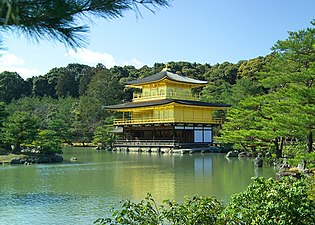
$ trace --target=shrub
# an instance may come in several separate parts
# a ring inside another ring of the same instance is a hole
[[[231,201],[222,214],[222,223],[225,224],[274,224],[297,225],[295,224],[306,225],[315,224],[315,202],[310,199],[308,183],[304,180],[296,180],[292,178],[287,178],[281,181],[277,181],[273,179],[255,178],[253,184],[247,187],[245,191],[232,196]]]
[[[315,152],[308,153],[304,152],[305,153],[300,153],[300,154],[295,156],[294,159],[289,160],[290,163],[296,166],[299,165],[297,164],[303,161],[306,163],[306,167],[309,168],[314,168],[315,166]]]
[[[213,197],[195,196],[191,198],[186,196],[183,203],[178,203],[177,201],[173,201],[167,200],[163,202],[168,206],[163,206],[163,215],[169,223],[166,224],[188,225],[201,224],[206,224],[210,225],[213,224],[217,224],[218,219],[223,209],[224,209],[223,204],[221,201]]]
[[[143,224],[152,225],[161,224],[162,218],[162,214],[160,214],[159,209],[156,204],[154,200],[151,196],[151,194],[147,194],[145,198],[138,203],[134,203],[129,200],[123,201],[122,210],[117,210],[112,213],[113,218],[101,218],[95,221],[94,224],[100,225],[111,224],[109,225],[124,224],[131,224],[129,225]]]
[[[315,220],[314,179],[305,179],[297,180],[293,178],[286,178],[280,181],[272,179],[254,178],[254,182],[243,192],[236,194],[232,196],[229,204],[225,208],[221,201],[213,197],[207,197],[195,196],[191,198],[185,197],[184,202],[180,203],[176,201],[165,200],[159,207],[149,193],[146,198],[139,203],[133,203],[129,201],[125,201],[121,210],[118,210],[113,213],[113,218],[102,219],[98,219],[95,224],[103,225],[108,224],[112,225],[123,224],[129,224],[138,225],[142,224],[151,225],[173,224],[180,225],[210,224],[225,225],[235,224],[242,225],[272,225],[276,224],[285,225],[315,225]]]
[[[134,225],[139,224],[154,225],[161,224],[185,224],[189,225],[198,224],[216,224],[218,218],[223,209],[222,203],[213,197],[207,197],[195,196],[192,198],[186,197],[183,203],[168,200],[164,201],[162,205],[158,206],[157,205],[149,193],[146,198],[138,203],[133,203],[128,200],[123,202],[122,210],[116,210],[113,214],[113,219],[109,218],[103,219],[101,218],[94,222],[96,224],[103,225],[108,224],[112,225],[121,224],[130,224]]]

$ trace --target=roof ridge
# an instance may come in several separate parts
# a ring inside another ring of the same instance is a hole
[[[158,73],[152,75],[136,80],[130,81],[125,84],[129,85],[136,84],[141,84],[146,83],[155,82],[164,78],[165,77],[169,78],[171,80],[184,83],[196,84],[200,85],[204,85],[208,83],[208,81],[205,81],[199,80],[185,76],[181,74],[178,74],[171,72],[165,68],[163,70]]]

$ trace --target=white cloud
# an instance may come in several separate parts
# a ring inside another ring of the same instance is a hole
[[[83,63],[86,64],[93,66],[94,66],[99,63],[101,63],[104,65],[108,68],[112,67],[116,65],[116,63],[113,56],[109,54],[105,53],[94,52],[88,49],[80,49],[75,52],[75,51],[71,49],[64,55],[69,57],[75,59],[77,59]]]
[[[117,61],[111,54],[105,53],[95,52],[91,50],[87,49],[79,49],[78,51],[70,50],[64,55],[72,60],[78,61],[78,63],[86,64],[91,66],[95,66],[96,64],[101,63],[108,68],[110,68],[116,65],[119,66],[132,65],[139,69],[141,67],[145,64],[135,58],[130,59],[132,60],[121,61]],[[28,66],[28,63],[23,58],[5,51],[0,50],[0,73],[4,71],[17,72],[23,79],[29,78],[33,76],[37,76],[42,73],[35,67]]]
[[[123,63],[123,65],[132,65],[136,67],[136,68],[140,68],[144,66],[145,64],[142,62],[134,58],[131,60]]]
[[[142,67],[144,64],[140,61],[134,58],[129,61],[128,61],[121,63],[115,60],[114,56],[110,55],[112,54],[96,52],[88,49],[83,48],[76,51],[72,50],[70,50],[64,55],[73,59],[79,60],[80,63],[86,64],[91,66],[95,66],[96,64],[100,63],[104,65],[108,68],[110,68],[116,65],[117,66],[132,65],[138,68]]]
[[[21,65],[25,64],[25,61],[21,58],[15,55],[6,53],[7,52],[1,51],[0,52],[0,64],[1,68],[3,67],[7,67]]]
[[[13,54],[6,53],[5,51],[0,51],[0,73],[6,71],[13,72],[17,72],[21,77],[25,79],[30,77],[39,75],[40,73],[40,71],[38,69],[34,68],[29,68],[25,67],[25,61],[24,59]]]

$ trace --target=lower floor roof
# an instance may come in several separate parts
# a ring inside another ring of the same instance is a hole
[[[183,105],[198,106],[209,107],[213,107],[224,108],[229,107],[232,105],[224,104],[212,103],[197,101],[190,100],[170,99],[162,99],[158,100],[151,101],[135,102],[129,102],[121,104],[114,105],[104,106],[103,107],[110,110],[129,109],[133,108],[148,107],[153,106],[166,105],[172,103],[177,103]]]

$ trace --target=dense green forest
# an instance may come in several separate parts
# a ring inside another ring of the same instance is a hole
[[[168,62],[168,68],[173,72],[193,78],[210,81],[208,85],[202,89],[193,90],[201,96],[200,100],[208,102],[232,104],[232,106],[227,112],[216,115],[224,118],[225,122],[216,135],[216,141],[232,144],[234,148],[250,151],[261,151],[275,153],[278,158],[286,154],[294,154],[298,153],[313,154],[313,135],[315,123],[315,91],[314,87],[315,69],[315,28],[311,27],[297,32],[289,32],[289,36],[286,40],[277,42],[272,49],[272,54],[248,60],[242,60],[237,63],[226,62],[214,65],[185,62]],[[156,63],[153,67],[145,66],[139,69],[130,66],[107,68],[101,63],[94,67],[78,64],[70,64],[66,67],[56,68],[51,69],[47,74],[23,80],[19,74],[12,72],[4,72],[0,74],[0,110],[1,144],[2,148],[6,148],[10,145],[14,145],[15,149],[19,149],[21,144],[41,146],[48,149],[56,149],[56,143],[110,143],[111,138],[108,132],[114,115],[110,112],[104,110],[102,106],[121,103],[131,101],[133,89],[125,88],[124,83],[130,80],[142,78],[161,71],[166,65],[162,63]]]

